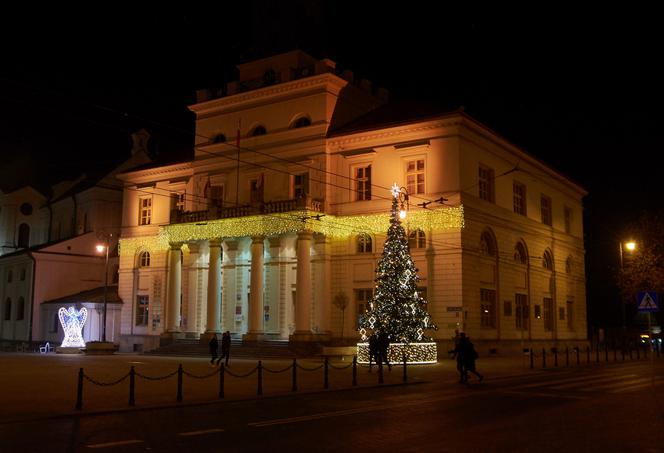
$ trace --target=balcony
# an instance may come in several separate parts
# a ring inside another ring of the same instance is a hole
[[[181,211],[175,209],[171,210],[170,221],[171,224],[205,222],[211,220],[242,217],[254,215],[262,215],[289,212],[299,210],[308,210],[314,212],[323,212],[324,202],[307,196],[302,198],[266,202],[234,207],[212,207],[206,210],[194,211]]]

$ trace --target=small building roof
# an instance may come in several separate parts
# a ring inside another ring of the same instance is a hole
[[[63,304],[92,303],[103,303],[104,299],[104,286],[82,291],[78,293],[43,302],[43,304]],[[107,297],[106,295],[107,304],[123,304],[123,300],[119,298],[117,285],[111,286],[107,286]]]

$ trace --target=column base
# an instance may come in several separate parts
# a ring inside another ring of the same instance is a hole
[[[205,333],[201,334],[200,333],[199,340],[200,344],[208,344],[212,337],[216,336],[218,340],[221,340],[221,332],[219,331],[206,331]]]
[[[289,336],[289,343],[315,342],[318,342],[320,338],[319,334],[315,334],[309,331],[296,331]]]
[[[267,335],[263,332],[249,332],[247,333],[242,335],[242,338],[243,342],[261,342],[266,340],[269,339]]]
[[[160,346],[171,344],[178,340],[185,338],[185,334],[182,332],[165,332],[160,335]]]

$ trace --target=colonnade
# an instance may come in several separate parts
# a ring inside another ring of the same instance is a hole
[[[330,327],[330,285],[330,272],[329,239],[321,235],[315,235],[308,231],[298,232],[296,247],[296,269],[294,329],[288,340],[295,342],[317,341],[324,335],[329,335]],[[265,236],[251,237],[250,286],[248,305],[247,331],[242,338],[247,341],[260,341],[265,339],[264,278],[266,264],[264,260]],[[206,304],[205,335],[221,333],[222,299],[222,238],[208,239],[209,255]],[[176,337],[182,334],[179,321],[182,287],[182,242],[170,243],[168,262],[168,279],[166,311],[167,318],[166,335]],[[277,255],[272,258],[278,265],[280,245],[279,237],[269,237],[270,255]],[[312,264],[319,269],[317,274],[322,276],[317,284],[315,298],[318,304],[312,314],[314,295],[312,288]],[[237,241],[227,241],[225,244],[233,260],[237,252]],[[314,244],[315,259],[311,259],[312,243]],[[235,293],[240,294],[241,288],[237,287]],[[316,332],[312,331],[312,325],[317,326]],[[276,264],[271,262],[266,265]]]

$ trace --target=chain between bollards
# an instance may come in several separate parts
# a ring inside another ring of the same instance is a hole
[[[78,376],[77,399],[75,407],[76,410],[82,410],[83,396],[83,383],[84,373],[83,368],[80,368],[79,371]]]
[[[129,376],[129,403],[128,401],[129,406],[135,406],[135,370],[133,364],[130,369]]]

